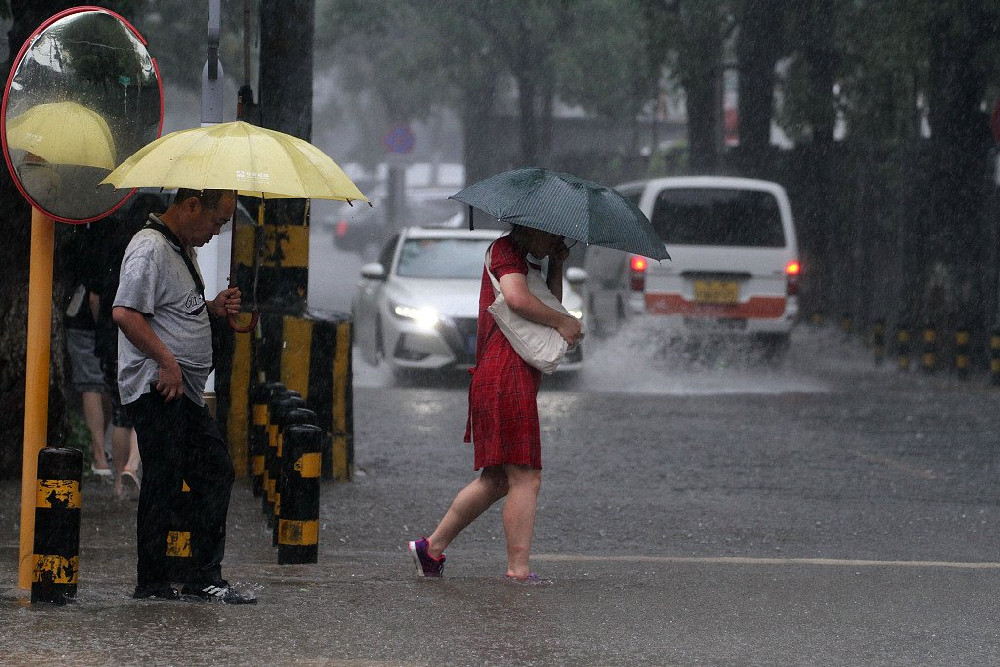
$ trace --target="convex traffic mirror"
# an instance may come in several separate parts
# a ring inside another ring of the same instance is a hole
[[[3,143],[4,157],[21,193],[37,208],[54,219],[69,222],[87,222],[101,218],[123,203],[130,191],[96,187],[103,178],[130,155],[159,136],[163,116],[162,86],[158,71],[141,35],[117,13],[95,7],[73,8],[49,18],[25,43],[15,61],[4,94],[2,114],[4,120]]]

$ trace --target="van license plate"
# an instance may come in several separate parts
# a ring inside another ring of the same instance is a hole
[[[737,304],[739,300],[739,294],[738,283],[734,281],[706,280],[696,280],[694,283],[694,291],[695,301],[699,303],[719,305],[728,305]]]

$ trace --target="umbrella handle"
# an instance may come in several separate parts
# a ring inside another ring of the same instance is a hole
[[[229,325],[234,332],[241,333],[248,333],[254,330],[259,320],[259,313],[256,311],[251,311],[251,320],[248,325],[244,326],[238,324],[234,315],[230,315],[227,317]]]

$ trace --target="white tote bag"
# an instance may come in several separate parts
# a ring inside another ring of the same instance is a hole
[[[568,345],[555,328],[528,320],[514,313],[505,302],[497,279],[490,269],[492,252],[492,245],[486,255],[486,268],[492,282],[496,296],[495,301],[487,309],[493,316],[498,326],[517,354],[529,364],[546,374],[553,374],[568,349]],[[529,291],[549,307],[565,314],[569,314],[558,299],[551,292],[542,277],[540,270],[529,267],[526,278]]]

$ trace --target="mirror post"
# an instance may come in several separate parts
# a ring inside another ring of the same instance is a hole
[[[30,244],[25,400],[21,500],[19,568],[18,589],[30,590],[33,576],[34,525],[36,501],[38,453],[46,446],[51,334],[52,296],[55,221],[32,206]]]

